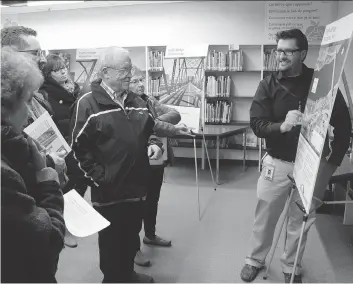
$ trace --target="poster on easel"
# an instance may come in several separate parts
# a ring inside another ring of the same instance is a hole
[[[339,84],[346,61],[348,51],[351,46],[353,27],[353,13],[347,16],[326,26],[314,72],[305,109],[302,120],[302,125],[298,145],[293,174],[302,202],[307,213],[309,213],[312,202],[314,190],[321,158],[327,158],[322,156],[325,140],[328,139],[330,144],[333,138],[333,130],[329,123]]]

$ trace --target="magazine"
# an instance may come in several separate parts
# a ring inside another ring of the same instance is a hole
[[[37,141],[47,152],[64,152],[66,157],[72,149],[70,147],[58,129],[48,112],[46,112],[40,116],[40,117],[27,127],[24,130],[25,133],[33,139]]]

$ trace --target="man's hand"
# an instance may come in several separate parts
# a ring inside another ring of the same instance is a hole
[[[292,110],[287,113],[285,121],[281,124],[280,129],[281,133],[288,132],[295,126],[298,124],[301,124],[301,122],[303,114],[298,110]]]
[[[190,129],[184,124],[177,124],[179,125],[175,125],[175,128],[178,130],[177,135],[182,135],[187,136],[192,135]]]
[[[155,160],[159,159],[162,155],[163,153],[161,149],[156,145],[149,145],[148,148],[148,155],[149,159],[154,160]]]

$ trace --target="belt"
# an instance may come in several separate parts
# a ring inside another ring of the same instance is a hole
[[[109,206],[117,204],[133,202],[145,201],[146,200],[146,196],[139,198],[133,198],[120,200],[108,202],[101,203],[99,202],[92,202],[92,205],[98,207]]]

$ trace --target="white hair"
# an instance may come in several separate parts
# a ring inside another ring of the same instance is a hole
[[[18,104],[21,99],[22,99],[25,92],[32,92],[38,89],[42,84],[44,80],[42,74],[32,56],[25,53],[21,53],[8,46],[4,46],[1,51],[1,89],[2,111],[12,111]]]
[[[132,63],[131,62],[129,51],[123,48],[119,47],[112,46],[114,47],[109,47],[103,50],[97,62],[97,74],[100,78],[102,72],[105,68],[110,67],[115,69],[119,69],[121,68],[128,63]]]

